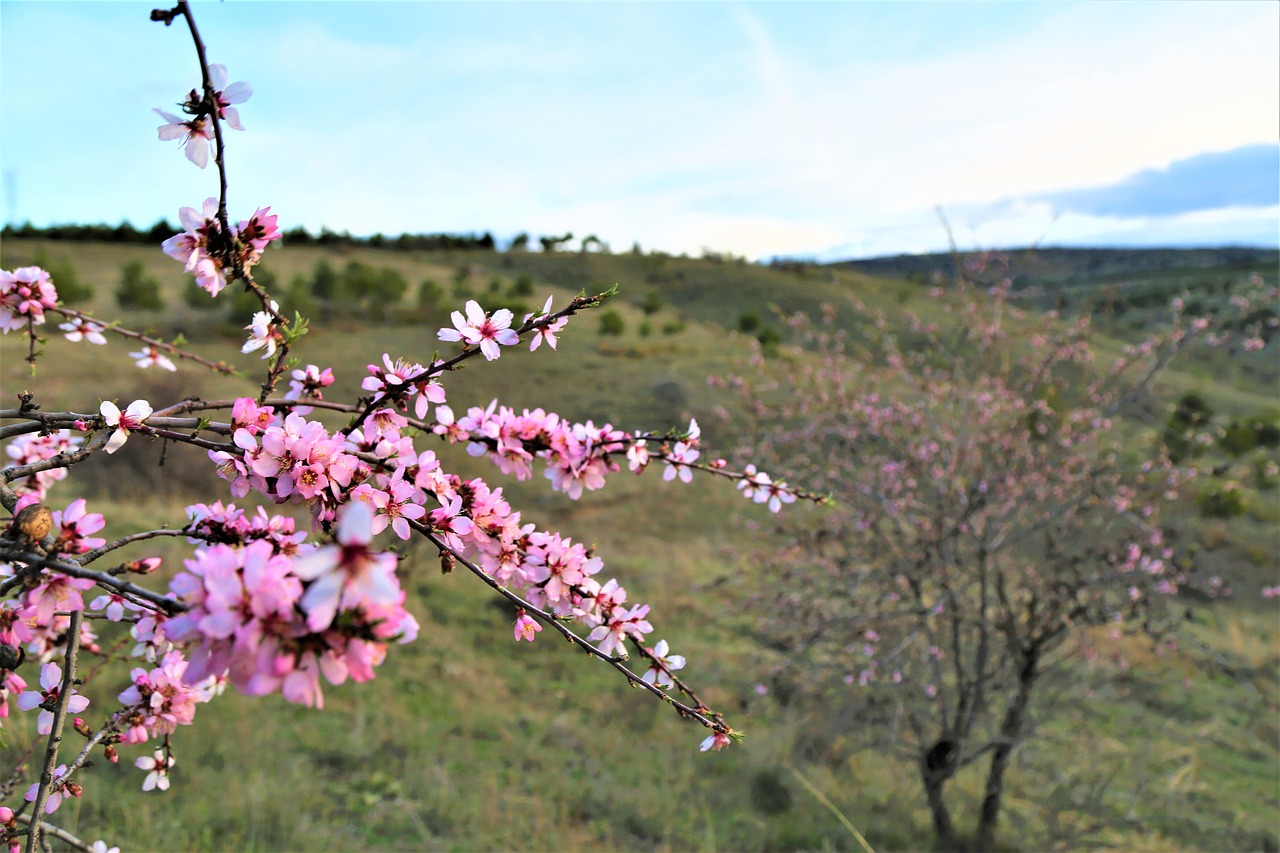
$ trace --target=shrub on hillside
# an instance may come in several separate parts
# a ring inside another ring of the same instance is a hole
[[[527,297],[532,296],[534,289],[534,282],[532,277],[527,273],[521,273],[514,281],[511,290],[511,295],[518,297]]]
[[[1221,483],[1212,483],[1202,490],[1196,498],[1197,507],[1201,515],[1207,518],[1222,519],[1230,519],[1243,515],[1248,508],[1248,501],[1239,483],[1232,481]]]
[[[428,278],[422,281],[419,287],[417,302],[420,308],[427,309],[435,309],[444,295],[444,289],[436,282],[432,279]]]
[[[625,331],[626,324],[621,314],[612,309],[605,312],[601,315],[598,330],[600,335],[618,336],[622,335]]]
[[[161,294],[159,282],[153,277],[146,275],[144,266],[141,261],[134,260],[126,263],[122,268],[120,281],[115,294],[116,301],[121,309],[148,310],[157,311],[164,309],[164,302]]]

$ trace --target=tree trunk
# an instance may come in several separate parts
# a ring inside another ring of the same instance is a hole
[[[1001,726],[1001,740],[994,750],[988,772],[976,835],[976,845],[978,850],[992,850],[1001,806],[1004,778],[1012,754],[1022,739],[1031,692],[1038,675],[1038,649],[1033,648],[1026,656],[1019,674],[1018,691],[1007,711]]]
[[[956,831],[943,795],[943,789],[946,779],[938,777],[940,775],[925,770],[923,780],[931,813],[937,850],[946,851],[958,851],[963,849],[956,835]]]

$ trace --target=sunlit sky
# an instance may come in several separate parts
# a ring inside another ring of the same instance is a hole
[[[491,231],[502,241],[517,233],[596,235],[620,250],[640,246],[698,255],[704,248],[756,258],[783,255],[834,259],[946,248],[941,209],[962,248],[1043,245],[1280,245],[1280,2],[906,3],[550,3],[196,2],[195,13],[213,61],[255,88],[227,150],[232,218],[270,204],[283,225],[370,233]],[[191,165],[174,142],[157,141],[155,106],[171,112],[200,76],[186,30],[147,21],[152,3],[5,2],[0,2],[0,155],[5,222],[131,222],[143,228],[217,193],[217,172]]]

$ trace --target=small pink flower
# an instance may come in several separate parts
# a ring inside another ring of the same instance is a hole
[[[282,235],[278,227],[278,217],[270,212],[270,206],[256,209],[249,220],[240,222],[236,231],[238,237],[254,254],[261,254],[267,247],[270,242],[281,239]]]
[[[522,609],[521,609],[514,624],[514,637],[517,642],[523,639],[530,642],[534,641],[536,634],[542,630],[542,626]]]
[[[158,138],[163,141],[181,139],[187,158],[201,169],[207,166],[210,145],[214,142],[215,136],[212,124],[205,116],[196,116],[185,120],[157,108],[153,110],[167,122],[158,128]]]
[[[638,474],[642,473],[649,463],[650,454],[646,446],[646,440],[639,440],[628,448],[626,454],[629,469]]]
[[[137,430],[153,411],[148,402],[144,400],[136,400],[122,413],[112,401],[103,401],[100,407],[101,414],[107,427],[114,428],[114,432],[104,448],[109,455],[114,452],[127,441],[129,431]]]
[[[339,516],[336,534],[337,544],[325,546],[294,560],[293,573],[303,580],[310,582],[300,601],[301,609],[308,614],[307,625],[312,632],[322,632],[331,625],[339,610],[353,610],[369,605],[388,606],[397,604],[402,595],[395,573],[397,558],[394,553],[376,553],[367,548],[372,539],[373,511],[365,502],[357,500],[345,506]]]
[[[224,64],[210,64],[208,68],[210,83],[214,91],[214,99],[217,107],[218,117],[225,120],[234,129],[244,131],[236,109],[230,105],[247,102],[253,93],[252,86],[246,82],[240,81],[227,85],[228,73]]]
[[[18,709],[28,711],[38,707],[42,708],[37,721],[37,732],[44,735],[50,734],[52,730],[54,714],[47,706],[52,706],[59,700],[61,687],[62,675],[61,667],[54,663],[48,663],[41,666],[40,691],[32,690],[20,694],[17,700]],[[89,704],[89,699],[75,693],[74,688],[66,706],[67,712],[73,714],[82,712]]]
[[[176,371],[176,365],[155,346],[145,346],[141,351],[128,354],[136,360],[136,367],[144,369],[155,366],[171,372]]]
[[[44,809],[46,814],[52,814],[60,805],[63,799],[68,796],[79,796],[80,790],[76,784],[62,781],[67,774],[66,764],[62,764],[57,767],[52,775],[52,781]],[[40,783],[34,783],[29,788],[23,798],[28,802],[35,802]]]
[[[85,341],[97,345],[103,345],[107,343],[106,338],[101,334],[105,327],[92,321],[80,319],[76,319],[71,322],[60,324],[58,328],[65,332],[64,336],[68,341],[75,342]]]
[[[717,731],[714,734],[706,738],[701,744],[700,751],[705,752],[709,750],[718,751],[722,749],[730,744],[730,739],[727,734]]]
[[[438,331],[439,339],[445,341],[461,341],[469,345],[478,345],[487,360],[496,360],[500,355],[499,345],[511,346],[519,342],[518,334],[509,327],[513,317],[512,312],[507,309],[499,309],[489,317],[475,300],[468,300],[465,307],[466,316],[457,311],[452,312],[451,316],[455,329],[443,328]]]
[[[59,298],[48,271],[35,266],[28,266],[9,271],[0,269],[0,332],[6,333],[22,328],[29,322],[34,325],[44,324],[44,309],[55,307]]]
[[[699,457],[700,451],[693,449],[691,445],[681,442],[677,442],[665,462],[667,466],[664,472],[663,479],[669,481],[677,477],[683,482],[688,483],[692,481],[692,472],[687,463],[692,463]]]
[[[670,672],[684,668],[687,659],[680,655],[670,655],[667,640],[660,640],[652,650],[654,655],[662,666],[654,665],[641,677],[644,682],[668,689],[675,686]]]
[[[556,349],[557,344],[556,334],[564,328],[567,323],[567,318],[563,317],[548,324],[541,326],[534,330],[534,334],[530,344],[530,351],[536,351],[544,340],[552,349]],[[550,314],[553,296],[549,296],[541,311],[525,315],[523,322],[527,323],[536,317],[543,317]]]
[[[154,757],[143,756],[136,759],[135,766],[148,772],[142,786],[143,792],[157,789],[164,791],[170,787],[169,772],[176,762],[176,758],[171,754],[166,756],[166,749],[157,749],[154,753]]]
[[[275,354],[278,343],[282,338],[274,323],[274,319],[271,314],[266,311],[255,312],[250,324],[244,327],[251,332],[250,337],[243,346],[241,352],[246,354],[263,348],[263,359],[269,358]],[[274,301],[270,301],[270,307],[272,311],[278,311],[278,304]]]

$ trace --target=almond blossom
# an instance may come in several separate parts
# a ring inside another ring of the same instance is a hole
[[[353,502],[340,513],[337,531],[337,544],[322,547],[309,555],[300,557],[294,562],[293,571],[298,577],[310,583],[299,604],[307,614],[307,626],[313,631],[323,630],[332,623],[338,611],[355,609],[366,603],[385,605],[398,603],[402,595],[395,573],[397,558],[393,553],[376,553],[367,548],[372,540],[373,513],[364,502]]]
[[[37,721],[37,732],[46,735],[51,733],[55,714],[50,709],[59,701],[62,681],[62,669],[57,663],[46,663],[41,668],[40,682],[41,690],[33,690],[22,693],[17,700],[17,705],[21,710],[28,711],[38,707],[42,709]],[[72,714],[79,713],[89,706],[89,698],[77,694],[72,688],[72,696],[67,700],[66,712]]]
[[[210,64],[208,68],[210,85],[214,90],[214,96],[218,117],[227,121],[228,125],[234,129],[244,131],[238,112],[232,105],[246,102],[253,94],[252,86],[246,82],[240,81],[227,85],[228,73],[224,64]]]
[[[153,110],[167,122],[158,128],[158,138],[163,141],[181,139],[181,145],[184,149],[187,159],[202,169],[207,166],[210,145],[215,141],[215,135],[212,124],[205,116],[195,116],[189,119],[183,119],[156,108]]]
[[[69,796],[78,797],[81,793],[80,787],[74,782],[64,781],[67,774],[66,764],[61,764],[52,772],[52,781],[44,808],[45,814],[51,814],[57,810],[63,799]],[[36,801],[39,785],[38,781],[30,786],[23,798],[28,802]]]
[[[173,372],[177,369],[174,363],[155,346],[151,345],[144,347],[141,351],[129,353],[130,357],[136,359],[136,367],[144,369],[154,366]]]
[[[87,505],[85,498],[79,498],[69,504],[65,510],[53,512],[53,522],[59,529],[56,548],[60,553],[71,554],[79,554],[86,553],[105,544],[106,539],[90,536],[105,527],[105,518],[99,513],[86,513]]]
[[[671,672],[684,668],[686,661],[685,656],[669,654],[669,645],[665,639],[659,641],[652,650],[654,657],[658,659],[642,676],[643,681],[667,689],[673,688],[674,684]]]
[[[478,345],[486,360],[494,360],[500,357],[499,345],[511,346],[519,342],[518,334],[509,327],[513,317],[512,312],[506,308],[495,311],[491,316],[487,315],[475,300],[468,300],[465,306],[466,316],[456,310],[452,312],[451,316],[455,329],[443,328],[438,331],[439,339],[445,341],[461,341],[469,345]]]
[[[256,210],[249,220],[240,222],[235,231],[236,235],[249,251],[245,258],[245,266],[251,266],[256,263],[259,255],[265,251],[270,242],[281,239],[282,235],[278,226],[278,217],[270,212],[270,205]]]
[[[534,641],[536,634],[542,630],[542,626],[522,609],[521,609],[514,625],[514,636],[516,641],[525,640],[530,642]]]
[[[162,791],[168,790],[170,786],[169,772],[176,762],[176,757],[170,753],[166,755],[167,749],[161,748],[154,751],[154,757],[142,756],[135,760],[135,766],[148,772],[141,787],[144,792],[158,789]]]
[[[105,449],[108,454],[113,453],[126,442],[129,432],[140,428],[142,424],[153,411],[149,403],[144,400],[135,400],[122,413],[112,401],[102,401],[100,411],[106,426],[115,429],[107,443]]]
[[[263,351],[262,359],[267,359],[275,354],[281,336],[275,325],[273,315],[265,310],[254,313],[251,323],[243,328],[251,331],[250,337],[242,347],[241,352],[246,354],[262,348]],[[272,312],[278,311],[278,305],[274,300],[269,303]]]
[[[700,746],[700,751],[705,752],[709,750],[718,751],[722,749],[730,744],[730,739],[728,735],[717,730],[714,734],[704,739]]]
[[[544,340],[552,349],[556,349],[557,343],[556,334],[564,328],[568,319],[563,317],[550,323],[540,326],[535,329],[530,345],[530,351],[536,351]],[[536,317],[544,317],[550,314],[553,297],[549,295],[541,311],[525,315],[524,322],[528,323]]]
[[[688,483],[692,482],[692,472],[688,465],[699,457],[701,451],[694,449],[691,445],[684,442],[677,442],[665,461],[667,467],[664,471],[663,480],[670,481],[678,477],[683,482]]]
[[[216,297],[227,284],[222,262],[209,253],[210,240],[222,231],[218,218],[218,199],[211,197],[205,200],[200,212],[190,207],[180,207],[179,218],[184,231],[164,241],[161,249],[169,256],[184,263],[184,269],[195,276],[198,285]]]
[[[73,435],[67,430],[59,430],[48,435],[28,434],[17,437],[6,446],[6,454],[19,465],[27,465],[54,457],[61,453],[74,450],[83,442],[82,438]],[[67,477],[67,468],[51,468],[16,481],[10,485],[18,494],[31,494],[40,499],[54,483]]]
[[[73,319],[71,322],[60,324],[59,329],[65,332],[64,337],[70,342],[79,342],[83,340],[96,345],[103,345],[107,343],[106,338],[101,334],[105,327],[98,323],[84,319]]]
[[[323,400],[322,389],[334,383],[334,376],[331,368],[325,368],[322,372],[316,364],[308,364],[305,369],[295,369],[291,371],[290,389],[285,395],[285,399],[292,400],[310,399]],[[292,411],[302,414],[307,414],[314,409],[309,406],[294,406]],[[425,417],[421,413],[419,417]]]
[[[44,308],[53,308],[57,305],[58,295],[48,272],[37,266],[28,266],[9,271],[0,269],[0,332],[5,333],[22,328],[28,321],[34,325],[44,324]]]

